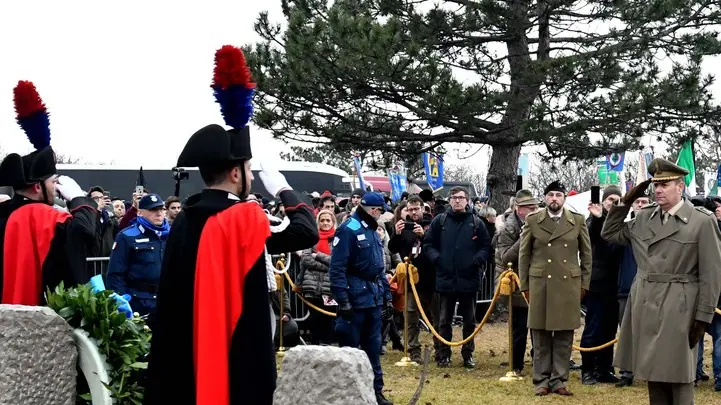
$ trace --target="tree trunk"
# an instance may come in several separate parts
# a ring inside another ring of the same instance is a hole
[[[493,147],[487,181],[490,188],[491,197],[490,202],[490,206],[497,210],[499,214],[506,210],[509,206],[511,196],[502,194],[504,192],[515,192],[518,167],[521,145],[501,145]]]

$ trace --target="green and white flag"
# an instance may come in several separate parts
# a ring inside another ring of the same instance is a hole
[[[681,167],[689,171],[689,174],[684,177],[684,181],[686,186],[686,191],[689,196],[695,196],[697,193],[696,186],[694,157],[693,148],[693,144],[691,140],[687,140],[683,144],[678,156],[676,164]]]

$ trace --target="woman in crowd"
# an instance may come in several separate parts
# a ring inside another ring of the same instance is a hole
[[[330,288],[329,268],[332,243],[336,227],[336,217],[331,211],[321,210],[317,216],[317,222],[319,233],[319,242],[314,248],[304,250],[301,256],[301,271],[299,279],[303,295],[309,302],[327,311],[335,313],[337,305],[333,299]],[[334,318],[311,310],[308,325],[312,337],[311,342],[315,344],[329,344],[333,342]]]

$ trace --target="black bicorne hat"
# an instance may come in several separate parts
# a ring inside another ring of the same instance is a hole
[[[49,114],[33,83],[28,81],[20,81],[14,89],[14,104],[17,115],[17,120],[35,149],[32,153],[22,156],[16,153],[9,154],[0,164],[0,186],[9,186],[19,190],[43,181],[57,173],[56,166],[56,157],[50,143]]]
[[[191,136],[178,159],[177,166],[181,167],[222,168],[228,164],[252,159],[249,129],[247,125],[253,113],[252,99],[255,89],[247,62],[241,49],[227,44],[216,51],[212,88],[216,101],[220,106],[225,123],[233,129],[226,130],[219,125],[211,124],[201,129]]]
[[[178,158],[177,167],[209,167],[222,166],[232,163],[252,159],[249,131],[249,127],[238,129],[225,130],[222,126],[215,124],[211,124],[199,130],[191,136]]]

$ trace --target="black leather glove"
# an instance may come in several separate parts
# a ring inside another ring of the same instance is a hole
[[[393,305],[391,301],[387,301],[382,309],[382,319],[388,321],[392,319],[395,311]]]
[[[703,336],[709,324],[696,320],[694,320],[690,329],[689,334],[689,348],[692,349],[698,344],[700,340]]]
[[[353,319],[353,309],[349,302],[345,302],[338,306],[337,315],[342,318],[349,321]]]
[[[651,179],[649,179],[641,183],[640,183],[632,188],[623,196],[622,201],[625,205],[630,205],[637,199],[644,196],[646,191],[651,183]]]

